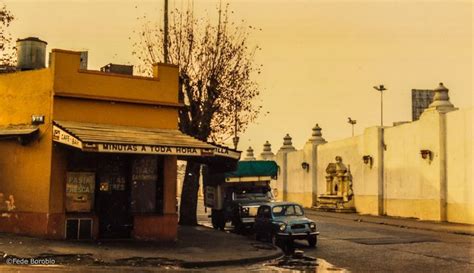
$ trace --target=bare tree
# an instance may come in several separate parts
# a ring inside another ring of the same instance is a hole
[[[11,66],[15,65],[16,57],[14,48],[12,45],[12,41],[11,34],[9,33],[7,28],[11,25],[9,24],[15,19],[11,12],[7,8],[4,4],[0,9],[0,52],[1,50],[0,59],[0,66]]]
[[[192,10],[188,7],[186,11],[176,10],[172,11],[170,15],[168,48],[169,62],[178,65],[180,81],[179,98],[186,106],[179,111],[179,126],[182,131],[204,141],[209,141],[221,143],[234,135],[244,131],[249,124],[254,121],[260,112],[261,106],[257,100],[259,93],[258,87],[252,77],[260,73],[261,66],[257,66],[254,61],[255,52],[261,48],[257,46],[249,46],[248,38],[251,31],[256,30],[252,26],[238,25],[230,21],[229,4],[223,8],[220,4],[217,9],[218,15],[217,23],[207,18],[195,18]],[[163,62],[163,31],[158,25],[145,22],[139,34],[140,41],[136,42],[134,52],[141,62],[140,70],[146,74],[151,74],[150,68],[152,63]],[[188,161],[181,199],[180,224],[187,225],[197,225],[196,212],[199,174],[200,166],[197,162]]]

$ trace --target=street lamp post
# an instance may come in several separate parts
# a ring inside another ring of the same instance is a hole
[[[379,92],[380,90],[381,98],[381,126],[383,129],[383,91],[388,90],[383,86],[385,85],[380,85],[378,86],[374,86],[374,89],[378,90]]]
[[[384,171],[384,153],[386,146],[384,140],[383,114],[383,91],[388,90],[382,84],[378,86],[374,86],[374,90],[375,89],[380,92],[381,96],[381,131],[380,140],[379,155],[379,159],[378,180],[378,185],[379,189],[378,194],[378,211],[379,215],[386,215],[386,206],[385,202],[386,202],[385,194]]]
[[[354,125],[357,123],[356,120],[352,120],[351,117],[348,117],[348,123],[352,125],[352,136],[354,136]]]

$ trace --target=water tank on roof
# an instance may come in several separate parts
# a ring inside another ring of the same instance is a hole
[[[17,51],[17,70],[27,70],[40,69],[45,68],[46,48],[47,42],[43,41],[36,37],[30,37],[23,39],[18,39],[16,43]]]

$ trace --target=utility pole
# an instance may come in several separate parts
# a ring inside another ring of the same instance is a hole
[[[352,138],[354,135],[354,125],[357,123],[356,120],[352,120],[351,117],[348,117],[348,123],[352,125]]]
[[[169,63],[168,54],[168,0],[164,0],[164,34],[163,47],[164,59],[164,63]]]
[[[237,101],[234,96],[233,100],[234,108],[234,135],[233,139],[234,149],[237,150],[239,140],[238,133],[238,116]]]

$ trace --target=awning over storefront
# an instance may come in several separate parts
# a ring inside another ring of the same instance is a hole
[[[172,155],[177,155],[183,157],[195,156],[200,157],[212,157],[217,156],[229,158],[237,160],[240,158],[240,152],[224,147],[204,142],[185,134],[178,130],[164,129],[145,128],[104,124],[83,123],[68,121],[54,121],[53,128],[53,140],[57,142],[77,148],[87,152],[116,153],[143,154]]]
[[[38,131],[38,127],[24,126],[17,125],[19,126],[12,126],[0,128],[0,137],[16,136],[20,136],[29,135],[33,134]]]
[[[38,127],[30,125],[11,125],[7,127],[0,127],[0,140],[3,139],[17,139],[21,142],[19,143],[25,144],[33,139],[37,136],[39,131]]]

